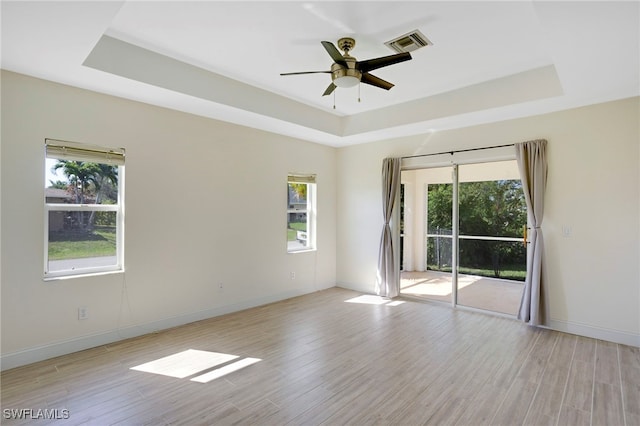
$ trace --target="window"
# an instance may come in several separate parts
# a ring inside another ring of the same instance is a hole
[[[315,249],[315,228],[316,180],[315,175],[292,175],[288,175],[287,198],[287,242],[288,252],[311,250]]]
[[[123,211],[124,189],[124,148],[113,149],[51,139],[46,139],[45,144],[46,153],[45,170],[45,259],[44,272],[45,278],[59,277],[91,273],[123,270],[123,248],[124,216]]]

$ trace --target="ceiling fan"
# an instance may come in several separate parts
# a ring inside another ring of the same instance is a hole
[[[320,42],[334,61],[329,71],[312,71],[285,73],[281,73],[281,76],[320,73],[327,73],[331,74],[332,81],[323,94],[323,96],[329,95],[338,87],[352,87],[360,82],[387,90],[391,89],[395,85],[369,73],[370,71],[412,59],[410,53],[406,52],[362,61],[358,61],[348,53],[355,47],[355,39],[348,37],[338,39],[338,44],[344,54],[340,53],[333,43],[326,41]]]

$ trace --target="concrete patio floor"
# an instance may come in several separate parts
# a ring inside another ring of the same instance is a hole
[[[465,306],[497,312],[515,316],[519,307],[521,297],[524,286],[524,282],[470,275],[458,274],[458,304]],[[451,274],[434,271],[426,271],[424,272],[401,272],[401,294],[433,300],[451,302]]]

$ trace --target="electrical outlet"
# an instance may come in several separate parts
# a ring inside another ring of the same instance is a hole
[[[295,272],[290,272],[290,279],[293,280],[297,277],[296,276]]]
[[[88,308],[86,307],[79,307],[78,310],[78,320],[87,320],[88,318]]]

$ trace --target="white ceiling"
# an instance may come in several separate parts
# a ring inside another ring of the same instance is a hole
[[[531,115],[640,95],[640,2],[576,1],[563,2],[541,1],[341,1],[337,2],[317,1],[202,1],[14,2],[2,0],[2,68],[48,80],[331,145],[339,146]],[[280,72],[329,70],[332,60],[319,42],[349,36],[357,40],[351,54],[360,60],[394,54],[383,42],[417,29],[429,38],[434,45],[412,52],[413,60],[376,70],[372,73],[396,85],[389,91],[362,84],[358,103],[358,88],[336,89],[335,106],[333,96],[321,96],[331,79],[328,74],[280,76]]]

